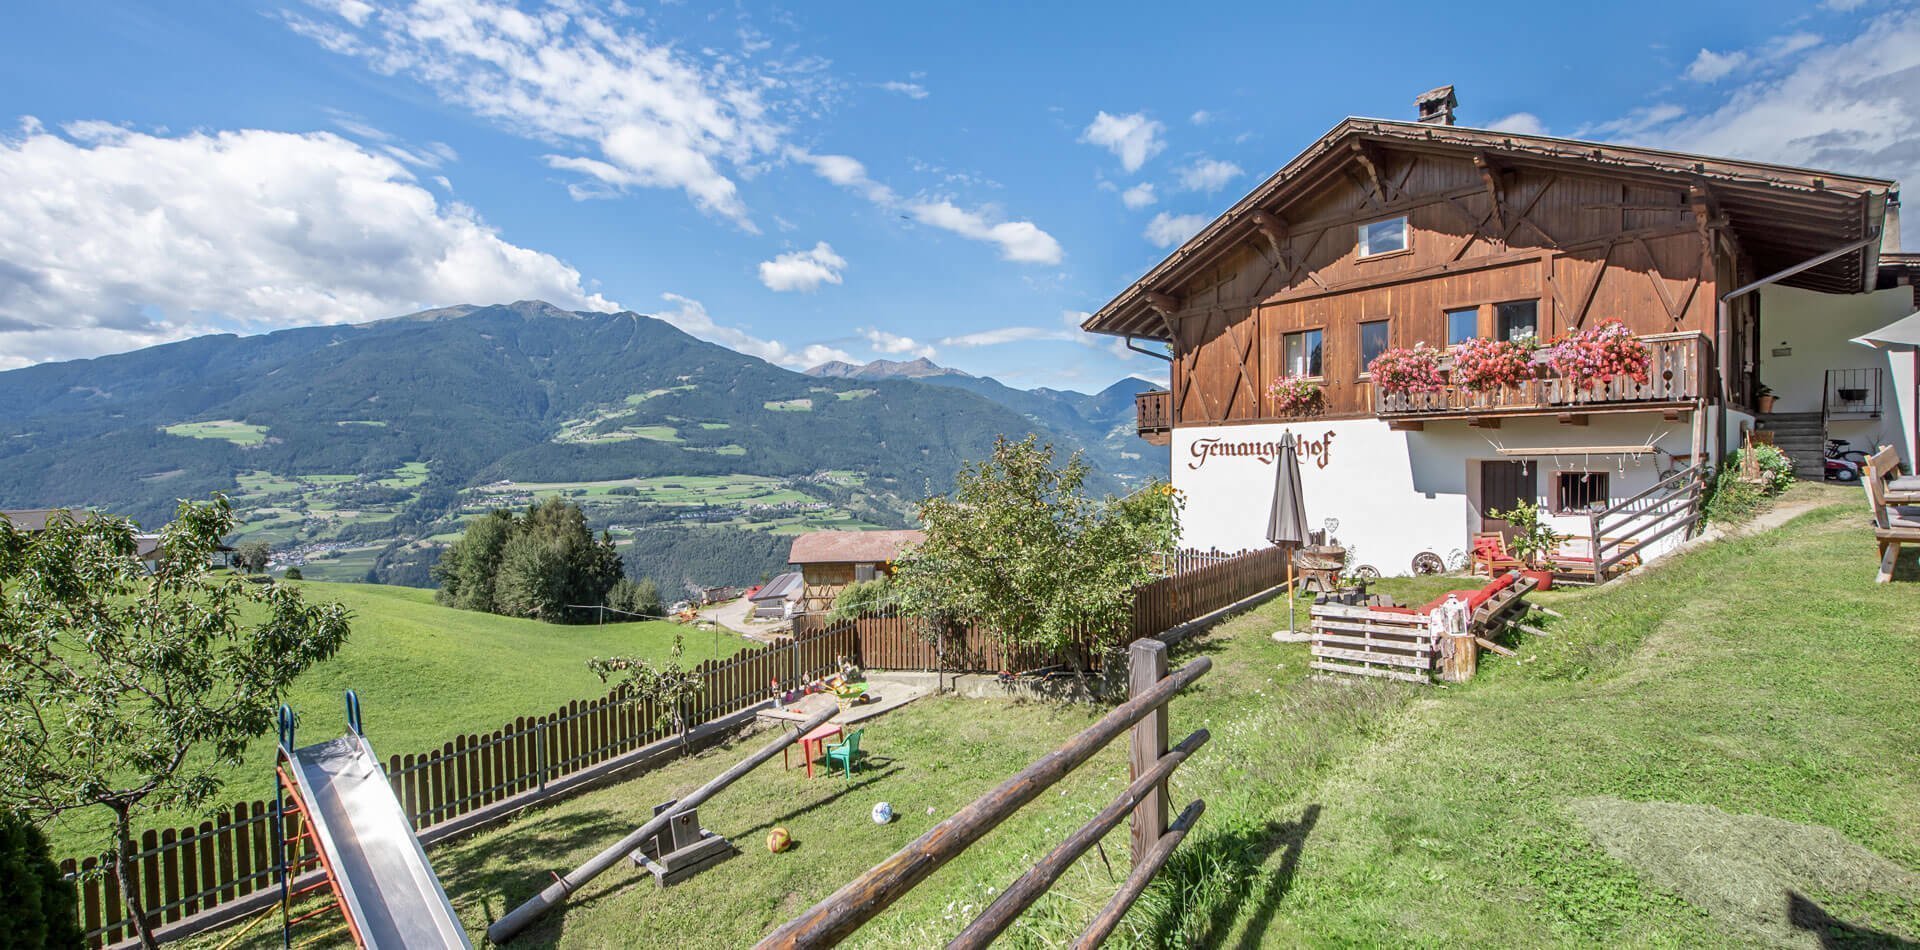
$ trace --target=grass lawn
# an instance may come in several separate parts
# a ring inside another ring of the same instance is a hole
[[[434,603],[432,591],[379,585],[306,582],[297,582],[308,599],[343,603],[353,611],[351,638],[338,656],[307,673],[295,686],[289,702],[302,717],[301,741],[317,741],[343,732],[342,690],[353,687],[361,697],[368,737],[381,756],[428,751],[462,733],[491,731],[518,716],[544,714],[569,701],[603,695],[606,689],[584,664],[589,657],[628,654],[665,659],[681,626],[662,621],[596,625],[562,626],[446,608]],[[274,738],[257,739],[217,800],[224,802],[271,798]],[[91,815],[78,815],[55,829],[55,850],[62,855],[90,851],[104,823]],[[686,630],[684,663],[733,654],[749,644],[743,637]],[[198,816],[174,815],[176,819],[198,821]],[[149,825],[172,824],[157,817]]]
[[[1175,777],[1174,807],[1203,796],[1207,815],[1116,934],[1112,946],[1469,945],[1761,945],[1892,942],[1920,938],[1920,738],[1911,727],[1920,696],[1913,586],[1872,584],[1874,553],[1854,492],[1802,487],[1794,494],[1832,502],[1773,532],[1715,543],[1609,587],[1536,596],[1568,616],[1520,644],[1520,661],[1486,657],[1476,682],[1452,689],[1308,678],[1306,647],[1268,638],[1287,621],[1285,601],[1269,602],[1180,647],[1174,663],[1210,655],[1215,669],[1173,704],[1173,739],[1204,726],[1214,739]],[[762,767],[701,808],[704,824],[742,847],[741,856],[666,891],[625,866],[604,875],[514,945],[742,947],[886,856],[1091,721],[1093,709],[945,697],[926,700],[866,724],[870,766],[849,782]],[[756,738],[557,805],[433,852],[435,865],[474,936],[509,908],[645,820],[654,804],[689,790],[765,739]],[[1124,786],[1124,741],[1023,810],[860,931],[850,946],[933,946],[950,938],[1008,883]],[[1125,876],[1125,827],[1076,865],[1006,938],[1010,946],[1058,946],[1070,940]],[[1384,582],[1380,588],[1415,603],[1459,582],[1443,578]],[[799,848],[770,856],[760,842],[775,824],[791,830]],[[901,817],[878,827],[866,815],[882,799]]]

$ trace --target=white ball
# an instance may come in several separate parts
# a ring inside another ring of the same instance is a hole
[[[871,811],[871,818],[875,824],[887,824],[893,819],[893,811],[889,803],[882,801],[874,805]]]

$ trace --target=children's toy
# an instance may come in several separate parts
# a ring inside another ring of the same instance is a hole
[[[883,801],[875,804],[871,811],[871,817],[874,823],[883,825],[890,823],[894,816],[890,803]]]
[[[784,828],[776,827],[769,832],[767,839],[768,850],[772,853],[779,853],[785,851],[791,844],[791,836]]]
[[[739,853],[728,840],[701,827],[695,806],[674,813],[675,800],[654,807],[654,816],[671,815],[665,827],[643,840],[639,848],[628,856],[635,866],[648,870],[654,877],[658,886],[665,887]]]

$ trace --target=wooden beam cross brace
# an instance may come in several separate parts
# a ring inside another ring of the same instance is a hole
[[[1502,189],[1500,179],[1501,171],[1486,153],[1476,153],[1473,157],[1473,163],[1479,171],[1482,181],[1491,203],[1493,222],[1502,232],[1506,231],[1502,210]]]

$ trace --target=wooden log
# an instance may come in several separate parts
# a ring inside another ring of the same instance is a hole
[[[1167,776],[1210,739],[1210,733],[1203,728],[1190,735],[1135,780],[1105,809],[1076,831],[997,897],[995,901],[948,945],[949,950],[986,947],[1054,884],[1076,860],[1122,821],[1144,796],[1162,789]]]
[[[1517,653],[1490,640],[1484,637],[1475,636],[1474,640],[1481,646],[1506,657],[1517,657]]]
[[[1552,617],[1564,619],[1566,615],[1540,604],[1530,603],[1528,605],[1531,609],[1545,614]]]
[[[488,929],[489,940],[503,944],[577,889],[612,867],[667,825],[676,813],[694,808],[794,742],[801,736],[824,724],[839,711],[836,705],[821,710],[793,732],[785,732],[740,762],[676,802],[675,806],[650,820],[639,829],[597,855],[500,919]]]
[[[1168,814],[1168,803],[1165,784],[1163,783],[1145,793],[1133,811],[1130,839],[1132,860],[1137,867],[1165,831]],[[1166,707],[1162,705],[1152,710],[1132,728],[1130,747],[1130,776],[1136,777],[1146,773],[1167,755],[1168,721]],[[1167,676],[1167,644],[1158,640],[1149,639],[1136,642],[1129,649],[1130,696],[1137,698],[1147,693]]]
[[[1200,656],[1162,680],[1150,692],[1130,699],[1058,748],[1044,756],[813,907],[769,934],[756,945],[761,948],[824,947],[841,941],[917,884],[1085,761],[1211,668],[1211,659]]]
[[[1443,651],[1440,677],[1443,682],[1460,683],[1469,681],[1477,674],[1478,643],[1476,638],[1471,635],[1449,636],[1451,651]]]
[[[1102,909],[1074,943],[1075,950],[1095,950],[1108,937],[1204,812],[1204,801],[1196,799],[1186,807],[1176,821],[1150,851],[1145,862],[1136,867],[1110,902]]]
[[[1522,631],[1540,637],[1550,637],[1550,634],[1536,627],[1523,623],[1515,622],[1512,626],[1516,627]]]

